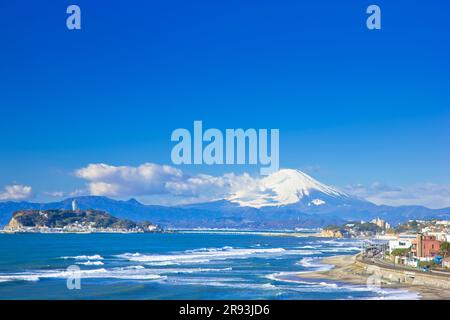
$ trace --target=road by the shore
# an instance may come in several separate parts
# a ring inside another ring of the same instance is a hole
[[[370,281],[369,277],[373,276],[373,273],[367,271],[371,266],[360,262],[356,263],[356,256],[338,256],[328,257],[321,260],[321,263],[335,266],[329,270],[298,274],[298,278],[321,279],[325,279],[361,285],[368,285]],[[430,285],[407,283],[400,283],[384,279],[380,279],[380,286],[383,288],[400,288],[408,290],[408,291],[417,292],[421,299],[430,300],[450,300],[450,290],[432,286]]]

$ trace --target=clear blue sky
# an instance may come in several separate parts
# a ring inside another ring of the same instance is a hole
[[[69,191],[83,186],[85,182],[73,176],[72,172],[91,163],[134,166],[147,162],[170,164],[170,132],[179,127],[191,128],[194,120],[203,120],[204,127],[227,128],[280,128],[280,166],[299,169],[318,168],[311,175],[336,186],[377,181],[395,185],[404,185],[427,182],[442,184],[450,182],[450,2],[441,0],[347,1],[260,1],[184,1],[174,0],[146,1],[76,0],[70,1],[34,0],[30,1],[1,1],[0,6],[0,189],[11,184],[31,185],[40,199],[43,192],[57,190]],[[371,4],[380,5],[382,12],[382,31],[369,31],[366,27],[366,7]],[[65,24],[68,4],[78,4],[82,11],[82,31],[68,31]],[[259,167],[183,167],[187,171],[220,174],[224,172],[259,172]]]

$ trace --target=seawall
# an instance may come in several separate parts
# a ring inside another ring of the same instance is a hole
[[[363,269],[367,275],[369,275],[375,280],[379,277],[382,282],[389,282],[393,284],[397,283],[399,284],[414,285],[445,289],[450,289],[450,278],[449,276],[433,274],[426,274],[422,272],[416,272],[412,270],[400,270],[386,267],[376,263],[372,264],[363,261],[357,256],[355,260],[355,265]]]

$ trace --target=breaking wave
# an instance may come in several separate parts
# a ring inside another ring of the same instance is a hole
[[[215,260],[240,259],[250,257],[281,255],[289,252],[288,250],[281,248],[266,248],[238,249],[227,246],[220,248],[204,248],[191,250],[187,250],[181,253],[167,254],[152,254],[130,253],[126,253],[118,255],[116,257],[130,261],[147,263],[153,265],[187,264],[206,263]],[[304,254],[309,254],[309,252],[305,252]],[[300,254],[300,251],[296,253]]]
[[[97,254],[93,255],[88,255],[70,256],[66,256],[62,257],[62,259],[69,260],[69,259],[78,260],[104,260],[104,259],[101,255]]]
[[[140,269],[118,268],[109,269],[101,268],[99,269],[85,270],[81,270],[75,274],[82,279],[109,278],[135,280],[159,280],[164,279],[167,277],[152,273],[152,270]],[[38,281],[42,279],[57,278],[68,278],[74,276],[74,272],[63,270],[54,270],[50,271],[39,271],[8,274],[0,274],[0,282],[11,281]]]
[[[324,264],[320,262],[320,258],[315,258],[305,257],[300,260],[297,264],[308,269],[305,271],[301,271],[298,273],[311,272],[326,271],[331,269],[335,266],[327,264]]]
[[[81,265],[86,265],[88,266],[93,265],[91,266],[98,265],[96,266],[100,265],[104,265],[105,264],[101,261],[93,261],[89,260],[85,262],[76,262],[76,264]]]

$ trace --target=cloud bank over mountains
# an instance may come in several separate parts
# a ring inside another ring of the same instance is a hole
[[[152,163],[145,163],[137,167],[125,166],[115,166],[104,164],[91,164],[76,171],[74,175],[87,181],[87,186],[90,194],[95,195],[119,197],[134,197],[160,195],[161,196],[167,195],[178,197],[190,198],[205,201],[209,201],[223,198],[228,196],[236,189],[243,188],[253,179],[247,174],[240,175],[230,174],[226,174],[218,177],[204,174],[192,175],[186,174],[182,170],[166,165],[160,165]]]
[[[93,163],[75,171],[74,176],[86,182],[86,188],[73,191],[68,193],[60,191],[45,192],[45,195],[56,198],[61,198],[70,196],[89,195],[107,196],[124,199],[134,197],[144,202],[168,205],[174,205],[227,199],[240,205],[258,208],[266,206],[275,206],[286,205],[298,202],[301,198],[309,196],[311,192],[317,191],[330,196],[349,196],[365,199],[378,205],[382,204],[394,206],[407,205],[422,205],[433,209],[450,207],[450,185],[442,185],[430,183],[417,184],[409,186],[391,186],[377,182],[368,185],[358,184],[346,186],[340,189],[323,184],[304,173],[300,171],[291,169],[284,169],[264,177],[252,176],[248,173],[238,174],[231,173],[218,176],[203,174],[189,174],[176,167],[151,163],[145,163],[138,166],[117,166],[101,163]],[[18,184],[6,185],[0,193],[0,201],[19,201],[31,199],[34,195],[31,186]],[[319,200],[312,203],[318,206]]]
[[[4,190],[0,192],[0,201],[18,201],[30,199],[33,195],[32,191],[32,187],[30,186],[16,184],[14,185],[9,185],[5,186]]]

